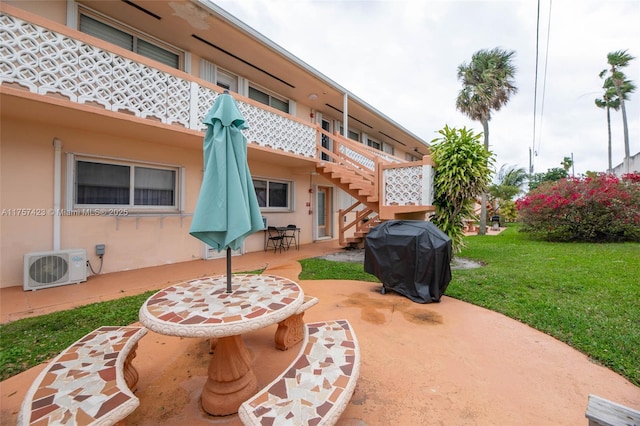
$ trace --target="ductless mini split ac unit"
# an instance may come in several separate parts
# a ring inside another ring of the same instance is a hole
[[[24,270],[23,289],[26,291],[58,286],[82,282],[87,281],[87,258],[85,249],[70,249],[68,250],[59,250],[53,251],[28,253],[24,255]]]

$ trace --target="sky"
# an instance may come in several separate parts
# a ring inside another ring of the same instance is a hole
[[[588,171],[606,171],[608,164],[606,111],[595,106],[594,100],[603,94],[600,72],[607,67],[607,53],[625,49],[636,58],[623,72],[639,87],[626,103],[631,156],[640,151],[640,0],[414,0],[213,0],[216,4],[413,133],[428,142],[439,136],[438,131],[445,126],[472,129],[477,133],[482,133],[482,124],[471,120],[455,108],[455,101],[462,86],[457,77],[458,66],[469,61],[476,51],[496,48],[514,51],[515,81],[518,91],[502,109],[493,113],[489,126],[490,151],[494,152],[496,170],[503,165],[528,168],[532,163],[534,174],[558,167],[565,157],[573,157],[573,173],[578,176]],[[622,112],[612,111],[612,162],[614,166],[622,162],[624,155]],[[536,49],[538,77],[536,86]]]

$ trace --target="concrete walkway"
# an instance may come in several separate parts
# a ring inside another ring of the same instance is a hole
[[[365,281],[300,281],[305,292],[319,298],[320,302],[306,313],[305,321],[348,318],[356,331],[362,354],[361,375],[354,395],[338,425],[576,425],[588,423],[584,416],[589,393],[640,410],[640,389],[613,372],[590,361],[587,357],[555,339],[502,315],[445,296],[439,304],[420,305],[394,293],[380,294],[380,285]],[[205,379],[208,360],[208,341],[164,336],[150,332],[141,340],[134,363],[140,374],[137,393],[142,405],[126,421],[132,425],[240,425],[237,415],[219,418],[207,416],[199,406],[199,395]],[[82,284],[26,292],[19,287],[0,289],[0,305],[2,322],[162,288],[173,282],[226,272],[224,259],[197,261],[95,276]],[[233,258],[233,272],[266,268],[268,273],[297,279],[300,269],[298,259],[327,255],[341,250],[334,241],[301,246],[300,251],[253,253]],[[280,373],[298,353],[298,347],[282,353],[273,347],[274,326],[243,336],[252,354],[259,384],[263,386]],[[40,365],[1,383],[1,403],[0,424],[15,424],[19,406],[28,387],[44,366]]]

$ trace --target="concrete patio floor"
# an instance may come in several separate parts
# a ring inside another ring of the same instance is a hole
[[[380,294],[380,284],[356,281],[299,281],[305,292],[319,298],[320,302],[305,314],[305,320],[348,319],[354,327],[360,346],[362,361],[360,377],[353,397],[338,425],[575,425],[588,423],[584,415],[589,393],[640,410],[640,388],[564,344],[519,322],[499,314],[444,296],[441,303],[420,305],[394,293]],[[208,417],[199,406],[199,395],[205,380],[209,354],[206,340],[169,337],[149,332],[140,342],[134,364],[140,374],[136,395],[140,398],[140,406],[125,422],[131,425],[240,425],[237,416]],[[225,272],[225,259],[197,261],[94,276],[84,283],[29,292],[19,287],[0,289],[1,322],[6,322],[99,301],[113,299],[165,287],[171,283]],[[266,272],[296,280],[301,268],[297,259],[320,256],[340,251],[335,241],[303,245],[299,251],[252,253],[232,258],[234,272],[267,268]],[[263,386],[279,374],[297,354],[299,345],[285,352],[276,350],[272,342],[275,330],[274,326],[244,335],[244,340],[252,355],[259,386]],[[15,424],[20,404],[27,389],[45,363],[0,383],[1,401],[0,425]]]

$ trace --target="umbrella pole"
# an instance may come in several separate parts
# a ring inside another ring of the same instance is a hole
[[[226,291],[227,293],[231,293],[232,292],[232,288],[231,281],[232,283],[231,262],[231,248],[227,246],[226,261],[227,259],[226,265],[227,263],[227,287]]]

